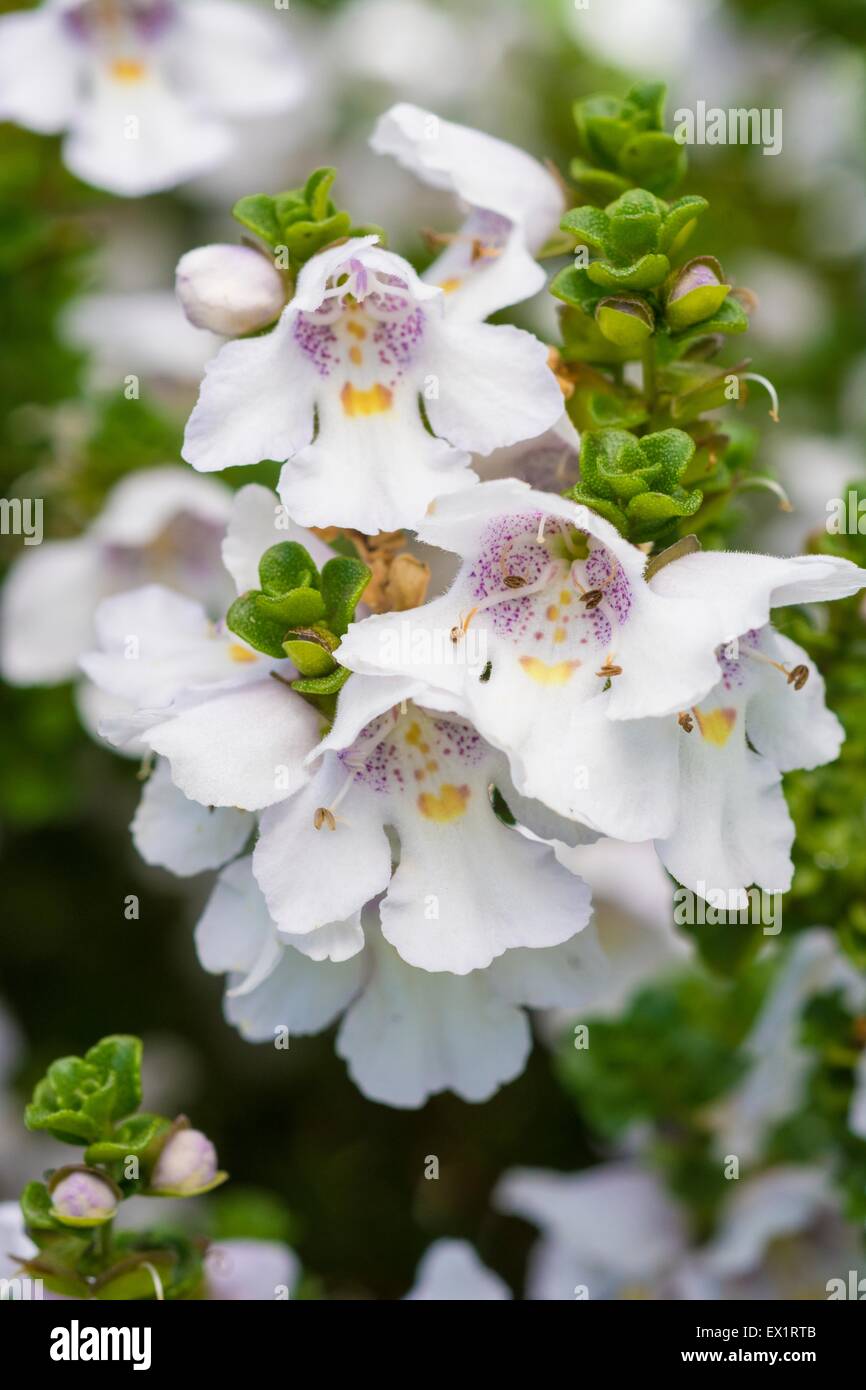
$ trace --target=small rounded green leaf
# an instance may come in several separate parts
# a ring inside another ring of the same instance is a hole
[[[605,297],[596,305],[595,317],[601,331],[607,339],[637,355],[648,337],[652,335],[654,327],[654,317],[650,308],[644,301],[636,297]]]

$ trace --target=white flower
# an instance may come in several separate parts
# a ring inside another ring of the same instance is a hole
[[[197,405],[187,425],[183,457],[203,472],[272,458],[284,462],[279,492],[291,516],[304,526],[350,526],[368,533],[416,525],[434,496],[473,483],[467,450],[482,453],[542,433],[562,415],[562,393],[547,366],[545,347],[528,334],[510,326],[455,322],[445,314],[445,293],[422,282],[405,260],[375,245],[377,237],[368,235],[325,250],[308,261],[299,275],[295,294],[270,334],[227,344],[208,366]],[[433,434],[424,426],[419,396]]]
[[[761,1154],[773,1125],[802,1106],[807,1078],[814,1055],[801,1045],[799,1036],[802,1014],[809,1000],[819,993],[842,989],[846,1003],[855,1013],[866,1007],[866,983],[843,956],[832,933],[817,927],[797,936],[782,963],[756,1021],[742,1048],[751,1065],[746,1077],[713,1108],[714,1145],[719,1155],[736,1154],[742,1162],[754,1162]],[[858,1119],[858,1095],[856,1089],[849,1123],[854,1133],[866,1138],[866,1122]]]
[[[413,1287],[405,1297],[407,1301],[499,1301],[512,1299],[511,1292],[501,1278],[490,1271],[481,1261],[472,1246],[465,1241],[440,1239],[428,1248],[418,1266]]]
[[[94,614],[102,598],[147,580],[157,580],[201,598],[213,612],[222,609],[231,592],[220,561],[220,542],[231,507],[232,493],[216,480],[200,479],[181,468],[169,466],[137,471],[122,479],[109,494],[102,512],[83,535],[73,540],[50,541],[25,549],[13,566],[3,589],[0,664],[4,679],[16,685],[53,684],[75,676],[80,655],[92,645]]]
[[[210,1245],[205,1256],[205,1278],[206,1298],[210,1301],[266,1301],[285,1298],[291,1295],[300,1277],[301,1270],[298,1258],[290,1248],[276,1241],[248,1239],[228,1239]]]
[[[604,964],[590,927],[557,948],[508,950],[487,968],[460,975],[411,967],[382,936],[375,907],[300,935],[277,931],[246,856],[224,868],[195,933],[199,958],[208,971],[227,974],[226,1016],[248,1041],[273,1042],[280,1036],[303,1036],[323,1031],[344,1013],[335,1044],[356,1085],[371,1099],[397,1107],[417,1108],[430,1096],[448,1088],[471,1103],[483,1101],[522,1072],[532,1044],[529,1026],[519,1005],[579,1007],[603,978]],[[539,897],[537,911],[545,912],[545,898]]]
[[[767,626],[771,607],[850,595],[866,582],[865,573],[845,560],[812,556],[787,559],[728,553],[685,554],[645,578],[646,556],[599,516],[564,499],[507,479],[439,500],[418,529],[420,539],[461,555],[463,563],[449,593],[412,612],[373,617],[351,626],[336,656],[356,672],[406,675],[450,699],[490,742],[507,753],[518,790],[603,833],[629,840],[655,839],[663,862],[684,885],[729,891],[757,883],[773,891],[788,887],[793,830],[779,785],[782,771],[818,765],[837,756],[842,726],[823,706],[823,684],[800,649]]]
[[[41,133],[67,132],[63,152],[65,163],[80,179],[123,196],[136,196],[172,187],[220,163],[232,149],[234,138],[228,121],[263,114],[277,115],[298,103],[302,86],[296,62],[276,22],[228,0],[47,0],[35,10],[4,16],[0,21],[0,116]]]
[[[243,335],[265,327],[279,316],[285,304],[284,281],[272,260],[251,247],[222,244],[210,244],[186,253],[179,261],[176,272],[176,292],[187,318],[196,326],[227,337]]]
[[[118,390],[128,375],[136,375],[152,391],[167,396],[174,406],[179,386],[185,391],[200,380],[206,364],[223,343],[221,338],[195,328],[186,319],[174,293],[166,289],[133,292],[107,291],[77,296],[61,313],[60,332],[65,341],[87,354],[87,381],[93,392]]]
[[[469,212],[459,231],[422,277],[443,289],[447,297],[447,313],[464,321],[479,321],[538,292],[545,285],[545,272],[533,257],[556,230],[564,210],[564,195],[555,177],[524,151],[482,132],[446,120],[409,103],[398,103],[379,118],[370,143],[376,152],[393,155],[405,167],[432,186],[454,192]]]
[[[857,1230],[843,1220],[824,1172],[813,1167],[779,1166],[737,1182],[722,1209],[716,1234],[704,1247],[697,1247],[690,1238],[684,1215],[655,1175],[635,1162],[614,1162],[571,1175],[528,1169],[506,1173],[493,1197],[500,1211],[519,1216],[540,1227],[543,1235],[531,1254],[526,1297],[536,1300],[623,1299],[704,1300],[826,1298],[828,1277],[843,1275],[858,1262]]]

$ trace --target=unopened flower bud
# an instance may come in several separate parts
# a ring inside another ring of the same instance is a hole
[[[668,325],[673,332],[679,332],[710,317],[721,305],[729,293],[732,286],[723,282],[723,272],[720,263],[712,257],[700,257],[690,261],[680,269],[669,283],[665,315]]]
[[[87,1171],[71,1171],[61,1178],[51,1192],[53,1216],[65,1224],[83,1226],[99,1226],[115,1216],[118,1204],[116,1192],[110,1184],[96,1173]]]
[[[264,327],[278,317],[285,305],[285,287],[283,279],[273,262],[252,248],[223,244],[211,244],[188,252],[179,261],[176,272],[176,292],[187,317],[194,325],[224,336],[238,336]]]
[[[214,1145],[202,1132],[192,1129],[179,1129],[169,1138],[159,1155],[151,1176],[151,1188],[156,1191],[177,1193],[183,1195],[193,1194],[211,1185],[217,1174],[217,1155]]]
[[[606,339],[625,349],[634,352],[639,352],[647,338],[652,334],[654,327],[654,317],[648,305],[637,296],[604,297],[596,306],[595,316],[600,330]]]

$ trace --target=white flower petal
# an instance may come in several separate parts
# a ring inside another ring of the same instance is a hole
[[[800,1232],[823,1210],[834,1205],[826,1174],[822,1169],[789,1165],[769,1169],[751,1178],[741,1185],[737,1184],[726,1206],[721,1227],[705,1254],[706,1265],[715,1274],[729,1278],[752,1271],[761,1261],[771,1241]]]
[[[233,493],[225,485],[213,479],[201,478],[182,467],[166,466],[139,470],[121,479],[110,492],[105,505],[90,531],[102,544],[126,547],[145,547],[156,541],[167,526],[183,513],[222,530],[230,517]]]
[[[488,970],[491,986],[498,995],[509,1002],[535,1008],[572,1008],[592,1007],[597,999],[609,986],[610,966],[596,934],[594,927],[590,925],[561,945],[542,949],[521,948],[509,950],[492,962]]]
[[[356,994],[363,980],[363,953],[341,963],[312,961],[292,947],[285,947],[278,963],[265,981],[249,994],[227,997],[225,1006],[226,1018],[249,1041],[273,1041],[277,1031],[285,1028],[290,1036],[303,1036],[320,1032],[333,1022]]]
[[[44,4],[33,12],[8,14],[0,18],[0,120],[9,120],[44,134],[56,133],[64,129],[76,109],[82,68],[78,45],[65,30],[60,6]]]
[[[181,693],[196,688],[258,680],[275,664],[233,638],[217,636],[200,604],[160,585],[149,585],[109,597],[100,604],[95,615],[96,636],[101,649],[81,657],[81,667],[104,691],[144,706],[166,706]]]
[[[231,809],[210,809],[187,797],[173,784],[167,763],[159,763],[144,788],[131,828],[133,840],[139,853],[146,863],[163,867],[184,878],[222,865],[240,851],[252,833],[254,821],[247,813]]]
[[[73,540],[48,542],[25,548],[12,567],[2,590],[2,625],[0,629],[0,665],[5,680],[14,685],[51,684],[63,681],[77,674],[79,656],[93,643],[93,613],[106,591],[106,578],[98,546],[88,536]]]
[[[114,79],[109,73],[98,68],[91,72],[87,99],[79,104],[64,145],[64,162],[83,181],[122,196],[137,197],[171,187],[219,163],[232,148],[233,138],[223,125],[204,116],[198,116],[152,71],[133,84]]]
[[[825,682],[805,652],[790,639],[768,628],[760,636],[760,650],[790,670],[804,663],[810,674],[804,687],[798,691],[786,684],[784,675],[760,663],[754,673],[756,678],[746,711],[746,730],[751,744],[783,772],[795,769],[810,769],[833,761],[838,755],[845,736],[843,727],[834,713],[825,707]]]
[[[260,587],[258,567],[261,556],[271,547],[284,541],[295,541],[303,544],[320,567],[335,553],[316,536],[287,519],[284,511],[271,490],[258,484],[249,484],[239,490],[234,496],[225,537],[222,544],[222,559],[240,594]]]
[[[268,458],[283,460],[310,443],[313,436],[314,416],[315,368],[293,341],[297,312],[292,301],[273,330],[261,337],[227,343],[207,365],[196,406],[187,423],[182,456],[199,471],[216,471],[232,466],[252,464]]]
[[[472,1246],[463,1241],[440,1239],[428,1248],[418,1266],[413,1287],[405,1297],[406,1301],[498,1301],[511,1299],[512,1295],[504,1281],[484,1266]]]
[[[708,700],[696,714],[700,724],[690,733],[679,736],[679,792],[675,824],[670,832],[655,842],[661,862],[681,884],[706,898],[709,890],[732,895],[755,884],[769,892],[786,892],[794,874],[790,854],[796,832],[781,787],[781,774],[773,764],[748,748],[742,727],[743,709],[734,704],[711,708]],[[704,736],[703,727],[714,730],[711,736]]]
[[[370,143],[375,151],[391,155],[430,185],[454,192],[471,211],[455,240],[429,268],[426,278],[449,289],[448,313],[469,320],[482,320],[497,309],[519,302],[543,287],[546,275],[532,257],[557,226],[563,210],[563,194],[555,179],[536,161],[516,147],[472,129],[443,120],[409,103],[398,103],[379,119]]]
[[[506,1174],[494,1193],[494,1205],[500,1210],[523,1218],[541,1227],[546,1242],[551,1239],[572,1262],[557,1260],[557,1270],[569,1283],[561,1289],[530,1287],[530,1297],[573,1299],[575,1282],[587,1284],[591,1298],[608,1296],[609,1283],[623,1284],[654,1279],[668,1270],[685,1249],[685,1227],[679,1210],[653,1175],[627,1163],[607,1163],[574,1175],[519,1168]]]
[[[279,682],[267,679],[228,690],[187,708],[162,723],[155,723],[145,736],[147,745],[170,761],[174,782],[187,796],[206,805],[235,807],[250,811],[273,805],[296,790],[306,781],[305,758],[318,740],[320,718],[315,710],[299,696]]]
[[[525,1015],[498,998],[490,988],[486,971],[461,976],[445,973],[432,974],[409,966],[372,930],[368,932],[368,951],[374,955],[373,971],[364,991],[348,1011],[337,1036],[337,1051],[348,1063],[350,1075],[366,1096],[383,1103],[406,1108],[419,1108],[429,1096],[449,1088],[468,1101],[483,1101],[522,1071],[532,1043]]]
[[[349,775],[334,755],[329,755],[311,782],[288,800],[266,812],[261,819],[261,834],[254,853],[254,872],[267,901],[270,913],[280,930],[290,934],[306,934],[327,923],[349,918],[387,885],[391,870],[391,850],[380,818],[368,801],[350,793],[341,803],[335,830],[325,824],[316,829],[316,811],[331,804]]]
[[[180,10],[170,53],[173,79],[194,103],[206,110],[239,117],[276,114],[296,106],[305,88],[302,71],[279,21],[242,4],[218,0],[186,0]]]
[[[509,325],[458,323],[448,319],[436,325],[425,358],[425,369],[437,382],[437,394],[425,396],[425,406],[432,429],[457,448],[488,455],[493,449],[540,435],[555,424],[562,412],[562,393],[547,363],[547,347],[529,333]]]
[[[275,1241],[248,1239],[228,1239],[209,1246],[205,1260],[207,1295],[208,1301],[272,1300],[286,1296],[282,1291],[286,1289],[291,1293],[298,1281],[301,1272],[299,1260],[288,1247]]]

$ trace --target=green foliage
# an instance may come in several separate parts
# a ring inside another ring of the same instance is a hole
[[[646,82],[631,89],[625,99],[598,96],[576,104],[575,115],[584,156],[572,171],[584,202],[566,213],[560,225],[580,253],[552,279],[551,292],[561,303],[562,370],[575,386],[567,401],[568,414],[581,432],[614,431],[606,444],[596,437],[581,457],[581,479],[571,496],[594,507],[633,541],[665,545],[690,531],[703,531],[705,543],[713,543],[737,522],[734,498],[751,463],[741,450],[734,469],[725,457],[732,437],[708,421],[707,414],[748,398],[741,365],[726,369],[710,362],[729,336],[744,332],[749,321],[715,257],[701,254],[680,265],[682,251],[709,206],[707,198],[689,193],[667,202],[686,166],[683,148],[662,130],[664,87]],[[691,435],[693,455],[658,484],[633,452],[641,437],[669,435]],[[627,364],[641,363],[641,387],[623,373]],[[623,431],[638,436],[626,446]]]
[[[140,1103],[141,1042],[137,1038],[118,1036],[103,1039],[82,1058],[72,1056],[59,1059],[51,1064],[44,1078],[36,1086],[31,1104],[27,1106],[24,1119],[29,1129],[46,1131],[60,1141],[75,1144],[90,1143],[109,1134],[114,1122],[130,1114]]]
[[[230,629],[257,650],[275,658],[289,657],[300,674],[292,684],[298,692],[312,697],[335,695],[348,677],[348,671],[337,664],[332,655],[354,617],[355,609],[372,575],[368,567],[355,557],[339,555],[327,561],[320,572],[306,549],[297,542],[282,542],[266,551],[259,564],[260,590],[247,592],[233,603],[225,620]]]
[[[660,196],[667,196],[675,190],[685,173],[687,160],[684,147],[663,130],[665,87],[662,83],[643,82],[632,86],[624,99],[606,95],[591,97],[575,103],[574,116],[583,157],[573,160],[570,173],[586,202],[603,206],[636,185]]]
[[[294,277],[306,261],[330,244],[351,237],[375,232],[384,243],[384,232],[377,226],[354,226],[349,213],[338,209],[330,197],[330,192],[336,176],[336,169],[326,167],[315,170],[303,186],[274,195],[256,194],[241,198],[233,207],[233,217],[258,237],[276,254],[283,247],[288,258],[287,268]]]
[[[581,481],[566,494],[573,500],[591,507],[616,525],[624,535],[636,542],[659,538],[671,529],[670,522],[677,518],[693,516],[701,505],[702,494],[698,489],[688,490],[682,487],[681,481],[695,452],[695,441],[680,429],[670,429],[638,438],[626,430],[608,428],[585,434],[581,443]]]
[[[56,1139],[85,1147],[84,1162],[53,1169],[46,1182],[30,1181],[19,1199],[26,1230],[38,1253],[21,1264],[23,1272],[42,1279],[49,1291],[84,1299],[120,1301],[156,1299],[158,1279],[165,1299],[200,1297],[203,1287],[205,1243],[174,1232],[113,1232],[112,1193],[118,1204],[138,1194],[186,1197],[209,1191],[226,1180],[227,1174],[218,1171],[205,1184],[168,1192],[153,1185],[155,1167],[166,1144],[190,1123],[182,1115],[172,1122],[162,1116],[136,1111],[141,1099],[141,1041],[133,1036],[115,1035],[103,1038],[82,1057],[62,1057],[50,1065],[24,1115],[28,1128],[45,1130]],[[108,1205],[99,1196],[95,1209],[84,1213],[59,1201],[60,1184],[77,1172],[93,1183],[98,1194],[110,1193]]]

